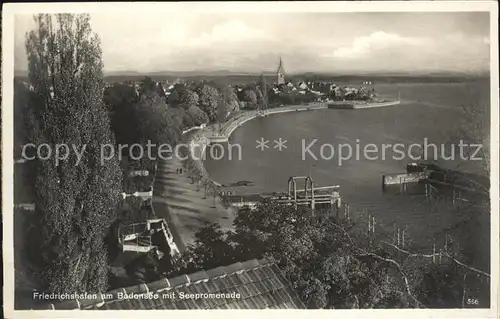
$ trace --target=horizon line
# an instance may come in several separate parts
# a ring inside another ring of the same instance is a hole
[[[421,70],[417,71],[353,71],[351,72],[347,71],[343,72],[335,71],[305,71],[287,72],[286,74],[291,76],[296,75],[313,74],[335,76],[391,76],[423,76],[427,75],[456,76],[462,75],[479,76],[487,76],[491,74],[491,70],[463,71],[441,70]],[[210,75],[210,73],[214,73],[214,75],[275,75],[276,71],[235,71],[220,69],[216,69],[212,70],[171,70],[147,71],[125,70],[109,71],[103,70],[103,76],[124,75],[153,75],[158,76],[163,75],[167,76],[171,74],[180,74],[205,75]],[[28,70],[14,70],[14,75],[19,75],[19,73],[28,74]],[[217,73],[226,73],[224,74],[215,74]]]

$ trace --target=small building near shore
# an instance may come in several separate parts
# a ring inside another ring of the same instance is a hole
[[[118,241],[123,251],[130,251],[146,253],[154,249],[160,248],[166,244],[170,249],[170,255],[173,256],[180,254],[179,250],[174,242],[173,237],[167,224],[164,219],[150,219],[143,222],[130,224],[119,229],[118,234]]]

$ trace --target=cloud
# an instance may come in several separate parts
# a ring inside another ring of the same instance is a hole
[[[213,43],[234,42],[269,39],[269,38],[264,31],[259,29],[250,27],[250,26],[243,22],[238,20],[231,20],[222,24],[214,26],[211,31],[212,32],[206,33],[205,32],[199,37],[195,39],[194,38],[194,42],[201,45],[208,45]]]
[[[266,45],[274,39],[263,30],[240,20],[226,18],[210,23],[200,24],[196,22],[170,18],[168,23],[156,29],[152,28],[147,32],[138,33],[137,30],[144,30],[144,28],[130,28],[128,34],[131,36],[117,38],[110,34],[104,40],[103,55],[105,59],[105,64],[108,68],[112,64],[112,69],[125,69],[129,60],[129,68],[151,71],[162,69],[175,70],[212,68],[217,69],[235,69],[243,62],[256,55],[261,51],[265,51]],[[141,52],[143,48],[153,48],[142,54],[143,59],[135,56],[129,52]],[[133,57],[134,61],[132,68],[130,61]],[[123,50],[124,47],[133,49],[129,50]],[[111,46],[110,41],[116,42]],[[101,33],[100,27],[97,32]]]
[[[242,21],[238,20],[229,20],[214,26],[208,31],[204,31],[200,34],[193,34],[193,32],[187,25],[177,24],[166,27],[162,30],[162,39],[167,41],[171,45],[195,48],[204,48],[220,44],[229,46],[247,41],[258,41],[269,40],[270,38],[264,31],[250,26]]]
[[[335,48],[331,48],[322,55],[323,59],[328,61],[339,70],[342,68],[363,71],[374,71],[378,70],[389,71],[399,71],[403,70],[414,71],[421,70],[448,71],[475,72],[488,69],[490,59],[487,38],[482,35],[473,35],[462,32],[439,33],[419,36],[407,35],[378,31],[367,35],[355,37],[348,43]]]
[[[417,46],[423,45],[427,42],[424,38],[405,37],[395,34],[387,33],[382,31],[378,31],[366,36],[362,36],[354,39],[351,46],[337,48],[333,53],[333,57],[338,58],[358,58],[367,56],[374,52],[404,45]]]
[[[284,59],[286,72],[318,71],[325,72],[401,71],[406,72],[423,69],[472,70],[489,68],[488,24],[482,32],[472,32],[461,23],[442,23],[443,15],[433,24],[415,14],[414,19],[421,22],[413,25],[401,17],[398,23],[384,17],[367,24],[365,16],[334,19],[312,15],[292,15],[280,14],[272,17],[257,15],[234,15],[192,14],[188,12],[169,14],[158,12],[145,15],[127,14],[113,16],[110,26],[110,14],[93,14],[92,19],[92,28],[100,37],[106,71],[126,70],[149,71],[170,70],[175,71],[199,69],[221,69],[258,72],[275,70],[280,56]],[[26,69],[27,65],[24,47],[24,34],[33,27],[31,16],[16,17],[15,38],[15,69]]]

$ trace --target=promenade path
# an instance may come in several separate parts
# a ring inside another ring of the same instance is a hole
[[[182,161],[174,156],[171,160],[159,162],[154,184],[153,201],[153,207],[157,216],[166,219],[177,246],[181,252],[185,251],[187,245],[194,243],[194,234],[201,228],[210,223],[218,223],[223,230],[229,230],[233,228],[232,224],[237,211],[234,207],[224,208],[219,201],[215,201],[212,195],[205,196],[205,191],[201,187],[197,192],[197,185],[191,183],[186,167]],[[245,111],[231,117],[219,127],[218,124],[208,126],[200,130],[194,130],[183,135],[186,141],[190,141],[195,135],[201,134],[213,142],[221,138],[227,140],[233,131],[245,122],[258,116],[258,111]],[[266,110],[267,115],[296,111],[302,111],[326,108],[325,104],[317,103],[312,103],[308,105],[298,105]],[[196,171],[201,172],[208,176],[201,161],[193,161]],[[176,173],[179,168],[183,168],[183,174]]]
[[[204,199],[205,192],[203,188],[197,191],[197,184],[191,184],[191,180],[182,164],[182,161],[175,157],[171,160],[158,162],[158,169],[155,180],[153,199],[153,205],[156,215],[161,218],[165,218],[167,221],[175,242],[181,252],[185,251],[187,245],[194,243],[194,236],[195,232],[207,224],[214,223],[218,223],[223,230],[229,230],[233,228],[232,224],[235,216],[236,211],[232,208],[225,209],[220,202],[216,201],[214,206],[214,197],[209,195]],[[183,174],[175,172],[179,168],[183,168]]]
[[[326,103],[313,102],[305,105],[292,105],[281,107],[265,109],[261,114],[256,110],[243,111],[232,116],[219,126],[218,124],[209,126],[203,129],[204,136],[213,142],[227,142],[230,136],[234,130],[248,121],[253,119],[259,116],[259,114],[267,116],[272,115],[300,111],[318,110],[327,108]]]

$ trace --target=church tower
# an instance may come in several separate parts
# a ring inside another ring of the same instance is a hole
[[[279,65],[277,71],[277,78],[276,83],[277,85],[284,84],[285,84],[284,69],[283,64],[281,56],[280,58]]]

